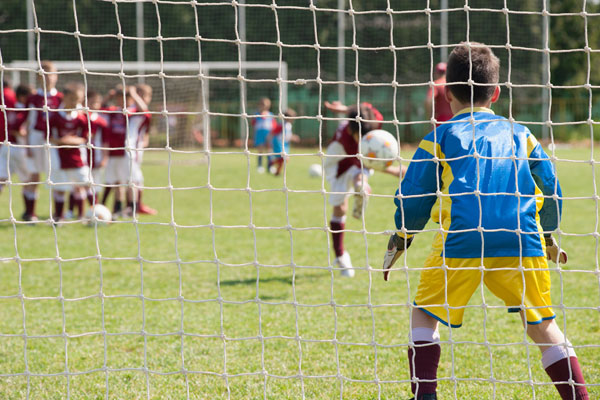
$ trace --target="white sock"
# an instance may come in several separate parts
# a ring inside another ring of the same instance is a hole
[[[555,345],[545,350],[542,354],[542,362],[544,369],[565,358],[576,357],[575,352],[570,342],[568,341],[564,344]]]

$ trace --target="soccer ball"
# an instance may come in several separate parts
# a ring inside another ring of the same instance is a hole
[[[309,168],[309,176],[314,178],[321,177],[322,175],[322,166],[319,164],[312,164]]]
[[[110,210],[105,206],[100,204],[96,204],[91,208],[87,211],[86,216],[89,225],[92,226],[97,222],[99,226],[100,225],[109,224],[112,220],[112,214]]]
[[[398,144],[396,138],[390,133],[384,130],[379,129],[375,130],[372,130],[362,137],[361,142],[361,154],[365,157],[363,161],[364,167],[382,170],[391,165],[398,155]]]

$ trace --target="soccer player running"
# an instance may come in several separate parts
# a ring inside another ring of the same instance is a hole
[[[42,61],[41,66],[44,73],[38,76],[39,90],[29,98],[27,106],[34,109],[29,112],[27,142],[31,147],[27,149],[28,157],[28,169],[30,173],[29,182],[30,184],[24,187],[23,194],[25,205],[25,211],[22,217],[24,221],[36,221],[35,204],[38,196],[37,187],[40,182],[41,174],[49,175],[49,158],[48,149],[46,146],[49,142],[50,133],[48,132],[47,119],[49,112],[42,109],[46,106],[50,109],[56,110],[62,101],[63,95],[55,89],[58,77],[56,68],[52,62],[48,61]]]
[[[72,191],[79,219],[83,218],[84,204],[89,177],[88,150],[86,145],[88,140],[88,122],[86,117],[80,110],[81,104],[84,98],[84,89],[82,85],[77,83],[70,83],[65,86],[63,101],[59,106],[60,111],[52,112],[49,119],[49,124],[51,135],[50,140],[53,145],[50,150],[50,179],[52,183],[51,190],[55,205],[53,219],[56,224],[63,220],[65,192]]]
[[[333,208],[330,224],[333,246],[336,257],[334,262],[340,269],[341,275],[347,277],[354,277],[354,271],[350,255],[344,248],[344,232],[349,196],[357,191],[354,199],[353,216],[358,219],[362,217],[364,199],[362,192],[366,195],[372,193],[368,181],[371,172],[362,166],[360,160],[356,156],[359,152],[359,144],[361,136],[372,130],[380,127],[381,123],[375,121],[383,121],[383,117],[375,107],[368,103],[360,103],[360,113],[356,106],[348,107],[337,101],[333,103],[326,103],[325,106],[336,113],[347,112],[347,120],[340,123],[333,139],[327,148],[324,169],[325,176],[330,186],[329,202]],[[402,169],[396,166],[390,166],[384,172],[396,176],[400,176]],[[360,116],[360,122],[355,119]]]
[[[446,74],[447,64],[442,62],[436,64],[434,71],[434,86],[430,88],[426,96],[425,105],[424,105],[427,118],[429,120],[433,114],[438,125],[439,126],[441,122],[447,121],[453,117],[453,113],[445,95],[446,87]]]
[[[265,168],[263,165],[263,153],[267,152],[268,148],[268,143],[267,139],[274,127],[275,121],[273,113],[270,112],[271,104],[271,99],[264,97],[259,100],[258,105],[258,111],[252,120],[252,124],[254,129],[254,146],[259,154],[258,159],[257,172],[261,174],[265,173]]]
[[[566,263],[567,257],[550,234],[558,228],[562,208],[561,191],[553,164],[529,130],[523,126],[496,115],[488,107],[499,98],[499,61],[488,46],[472,42],[457,46],[450,55],[448,63],[446,97],[454,113],[451,123],[441,125],[422,140],[409,166],[396,197],[395,223],[399,232],[391,236],[383,265],[384,279],[388,279],[391,267],[430,218],[440,224],[440,231],[435,237],[431,253],[425,260],[411,315],[410,345],[408,355],[412,383],[411,388],[417,400],[436,399],[437,373],[440,356],[438,323],[457,328],[461,326],[466,305],[482,280],[492,293],[504,301],[510,312],[520,312],[528,336],[541,348],[542,364],[563,399],[589,399],[579,363],[572,346],[556,324],[550,296],[550,276],[546,258],[556,262]],[[470,78],[476,85],[466,85]]]

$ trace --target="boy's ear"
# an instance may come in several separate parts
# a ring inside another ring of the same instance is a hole
[[[494,92],[491,99],[491,102],[494,103],[499,99],[500,93],[501,91],[500,86],[496,86],[494,90]]]
[[[444,86],[444,92],[446,101],[447,101],[450,105],[453,99],[453,94],[452,94],[450,89],[446,86]]]

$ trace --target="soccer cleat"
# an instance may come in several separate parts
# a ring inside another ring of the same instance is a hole
[[[264,174],[266,170],[265,169],[263,166],[260,166],[257,168],[257,172],[260,174]]]
[[[278,170],[277,166],[273,165],[272,164],[269,168],[269,172],[274,175],[277,175]]]
[[[350,278],[354,277],[355,273],[352,265],[351,258],[348,252],[344,250],[344,253],[340,256],[335,259],[335,263],[340,269],[341,275],[345,277],[350,277]]]
[[[35,215],[24,213],[22,216],[22,220],[25,222],[34,222],[38,221],[38,217]]]
[[[72,220],[74,217],[73,211],[69,210],[65,213],[64,219],[67,220]]]

